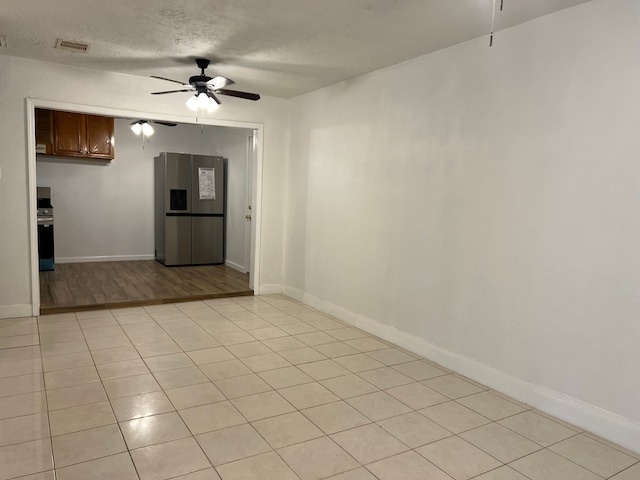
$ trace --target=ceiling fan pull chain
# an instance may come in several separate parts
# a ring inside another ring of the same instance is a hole
[[[496,3],[496,0],[493,0],[492,15],[491,27],[490,42],[490,47],[493,46],[493,42],[495,26]],[[503,11],[504,5],[504,0],[500,0],[500,11]]]
[[[495,22],[496,2],[496,0],[493,0],[492,11],[491,29],[490,38],[490,47],[494,46],[493,45],[494,30]],[[502,7],[502,0],[501,1],[501,9]]]

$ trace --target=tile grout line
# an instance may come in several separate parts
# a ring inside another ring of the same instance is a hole
[[[601,478],[610,478],[613,476],[618,475],[621,471],[616,472],[611,476],[607,477],[603,477],[602,475],[595,472],[586,466],[582,465],[560,453],[554,451],[547,447],[543,448],[553,454],[557,455],[589,472]],[[563,441],[583,435],[582,433],[578,433],[566,439],[562,440]],[[552,446],[562,442],[555,442]],[[628,468],[638,463],[636,462]],[[531,454],[536,453],[535,451]]]
[[[45,371],[44,364],[40,342],[39,341],[40,361],[42,371],[42,375],[43,389],[46,408],[47,422],[47,426],[49,430],[49,441],[51,452],[51,463],[53,467],[53,474],[54,480],[57,478],[57,472],[56,468],[54,451],[53,446],[53,436],[51,428],[51,423],[49,411],[49,404],[46,383]],[[38,338],[40,341],[40,325],[39,316],[37,316],[36,319],[38,331]]]

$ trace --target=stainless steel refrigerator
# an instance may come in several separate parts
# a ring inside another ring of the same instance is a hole
[[[227,159],[222,157],[163,152],[155,160],[155,259],[167,266],[189,265],[220,264],[224,262],[225,245],[226,177]]]

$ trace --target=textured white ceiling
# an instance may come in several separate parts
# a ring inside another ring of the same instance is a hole
[[[198,73],[194,61],[196,57],[210,58],[214,62],[207,72],[211,77],[218,73],[238,82],[233,88],[268,95],[288,98],[304,93],[430,52],[485,35],[488,41],[493,0],[123,0],[0,0],[0,35],[7,36],[7,48],[0,47],[1,54],[144,76],[157,75],[183,81]],[[504,10],[496,15],[497,31],[589,0],[504,0]],[[86,54],[55,50],[56,38],[85,42],[91,45]],[[157,90],[173,89],[177,85],[158,80]],[[494,41],[500,42],[499,32]]]

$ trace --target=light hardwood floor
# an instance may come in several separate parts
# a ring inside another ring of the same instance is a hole
[[[41,314],[58,313],[72,311],[170,303],[234,296],[254,295],[249,286],[249,276],[223,265],[175,267],[166,267],[155,261],[144,261],[57,264],[55,271],[40,272]]]

